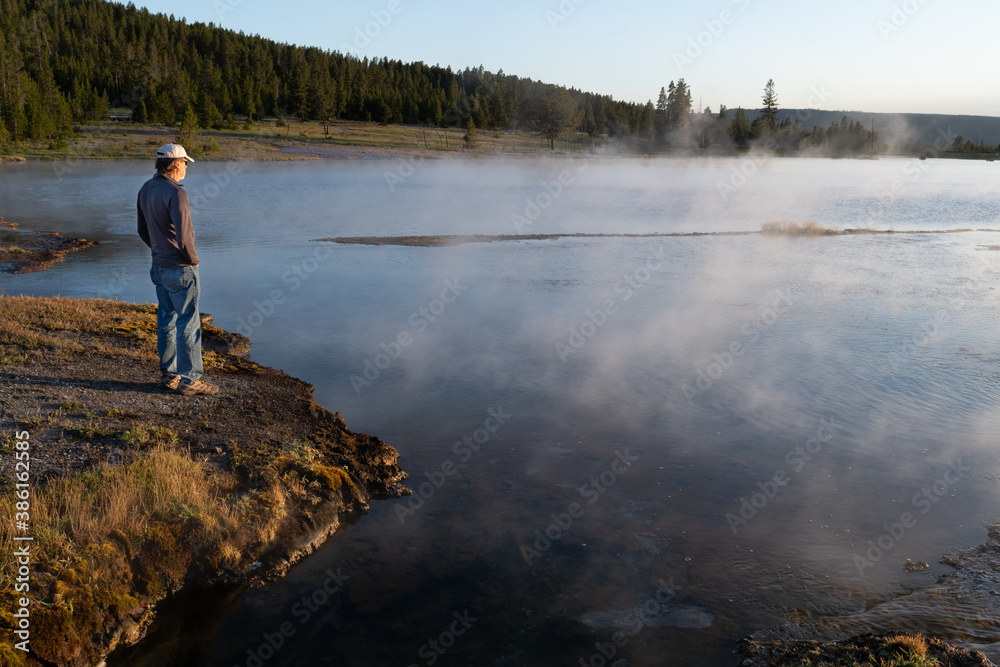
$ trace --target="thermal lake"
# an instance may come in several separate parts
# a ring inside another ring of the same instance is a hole
[[[195,163],[187,172],[203,280],[202,308],[221,326],[253,338],[252,359],[312,383],[320,405],[343,414],[350,429],[376,435],[398,448],[413,497],[378,502],[278,583],[252,591],[193,592],[166,603],[146,640],[110,658],[108,666],[465,665],[732,665],[737,638],[790,622],[832,637],[839,631],[923,630],[1000,659],[1000,618],[979,612],[972,601],[912,596],[952,569],[938,561],[948,551],[981,544],[1000,515],[1000,338],[996,334],[1000,305],[1000,166],[982,161],[786,159],[760,156],[723,159],[380,160],[283,163]],[[0,215],[27,228],[103,241],[42,273],[0,276],[2,293],[153,302],[148,250],[135,234],[135,195],[152,171],[152,162],[0,165]],[[562,234],[610,235],[431,247],[342,245],[314,239],[344,236]],[[897,232],[790,238],[746,233],[779,221]],[[928,562],[926,570],[904,570],[906,560]],[[626,236],[695,232],[704,236]]]

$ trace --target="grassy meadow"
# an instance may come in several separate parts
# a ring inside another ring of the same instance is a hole
[[[465,139],[466,132],[462,129],[393,125],[366,122],[344,121],[319,122],[290,119],[265,118],[248,125],[242,122],[233,130],[200,130],[192,136],[182,136],[177,127],[116,121],[93,122],[78,126],[73,137],[40,142],[21,142],[0,147],[0,159],[56,160],[111,159],[150,159],[156,147],[180,140],[195,160],[293,160],[332,157],[354,157],[358,154],[388,155],[417,152],[430,157],[437,155],[444,156],[582,154],[592,150],[594,139],[583,133],[572,133],[555,141],[555,151],[550,150],[548,140],[534,133],[516,132],[478,131],[472,147]]]

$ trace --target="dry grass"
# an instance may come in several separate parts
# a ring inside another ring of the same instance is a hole
[[[953,662],[946,657],[940,659],[933,655],[928,641],[922,635],[900,635],[886,636],[878,640],[870,639],[867,635],[857,639],[859,643],[852,640],[843,645],[823,645],[817,647],[798,659],[790,662],[778,661],[777,664],[793,667],[942,667],[953,664],[973,664],[964,662]]]
[[[838,235],[842,232],[824,227],[813,221],[809,221],[804,223],[788,222],[773,222],[765,223],[762,227],[762,233],[768,235],[797,236],[807,236]]]
[[[920,635],[897,635],[887,639],[887,649],[898,651],[907,657],[914,658],[922,658],[927,656],[928,652],[928,645],[926,639]]]
[[[30,491],[31,521],[37,544],[57,561],[67,561],[86,553],[88,545],[105,543],[109,536],[123,535],[132,543],[147,530],[151,519],[171,524],[196,519],[199,543],[211,543],[226,556],[213,564],[223,568],[238,563],[243,547],[265,544],[273,539],[290,503],[308,498],[313,506],[344,486],[354,491],[354,483],[343,470],[317,462],[318,452],[308,445],[293,443],[266,470],[267,487],[239,493],[235,477],[229,473],[211,472],[185,452],[163,444],[133,455],[129,463],[117,466],[108,464],[71,477],[54,478]],[[12,554],[15,505],[12,493],[0,498],[0,552]],[[91,563],[91,569],[102,569],[98,558]],[[170,442],[176,438],[169,432]]]
[[[34,527],[63,533],[66,538],[81,544],[102,540],[114,531],[121,531],[126,534],[140,532],[150,516],[167,514],[169,508],[217,515],[225,522],[231,518],[214,494],[200,465],[185,454],[163,448],[157,448],[147,452],[128,465],[117,467],[108,465],[72,478],[53,479],[32,494],[32,519]],[[11,508],[1,505],[0,515],[5,517]]]
[[[160,447],[135,456],[122,466],[107,465],[73,476],[52,479],[30,490],[32,549],[32,592],[38,594],[37,610],[32,613],[32,651],[53,664],[66,664],[82,646],[93,651],[86,639],[139,610],[143,596],[158,597],[181,586],[196,556],[201,564],[215,569],[237,567],[245,556],[242,543],[233,543],[236,535],[247,537],[255,518],[240,516],[226,495],[236,481],[226,474],[211,473],[186,453]],[[5,555],[0,561],[5,576],[11,572],[15,510],[14,494],[5,494],[0,500],[0,547]],[[3,609],[13,608],[11,588],[0,591]],[[256,530],[257,535],[274,530]],[[3,616],[4,626],[11,621]]]
[[[328,457],[310,444],[291,444],[282,449],[252,440],[241,446],[234,440],[229,464],[221,464],[219,458],[194,459],[186,448],[184,424],[161,422],[158,413],[92,403],[85,393],[24,402],[10,424],[22,425],[30,431],[34,459],[30,492],[33,594],[39,596],[32,617],[32,651],[47,664],[82,664],[81,649],[92,663],[99,662],[98,638],[123,620],[141,613],[143,606],[182,586],[189,577],[244,576],[253,561],[275,553],[290,553],[299,532],[323,526],[358,489],[344,469],[324,464]],[[51,362],[47,369],[112,369],[134,363],[133,357],[155,362],[155,307],[96,300],[49,299],[0,296],[0,364],[13,357],[40,364]],[[35,474],[35,460],[58,461],[68,439],[95,444],[100,451],[125,448],[119,463],[96,463],[93,457],[69,471]],[[9,579],[14,567],[15,494],[1,493],[0,504],[0,576]],[[13,587],[0,587],[0,629],[12,628]],[[5,426],[0,435],[0,452],[11,454],[16,440]],[[0,666],[4,664],[11,645],[0,638]]]
[[[194,141],[181,140],[196,160],[280,160],[299,160],[314,157],[312,150],[341,149],[350,152],[355,150],[405,154],[414,152],[464,154],[550,154],[549,141],[535,133],[479,130],[477,144],[471,150],[464,141],[465,129],[406,125],[384,125],[375,122],[332,121],[326,128],[322,122],[285,118],[285,125],[280,125],[278,118],[268,117],[245,127],[242,118],[236,130],[203,129]],[[103,121],[83,124],[77,135],[64,144],[56,145],[48,141],[23,143],[5,149],[16,152],[18,158],[66,161],[67,169],[73,169],[80,159],[153,159],[150,147],[174,142],[179,131],[176,127]],[[569,132],[556,141],[555,153],[574,154],[590,152],[594,141],[588,135],[578,132]]]
[[[187,454],[159,446],[136,457],[131,463],[120,466],[107,465],[72,477],[50,479],[47,484],[32,489],[30,500],[32,529],[37,545],[55,562],[68,562],[87,554],[89,546],[105,544],[109,536],[118,535],[134,542],[143,535],[152,518],[173,523],[191,515],[201,517],[201,531],[217,541],[232,531],[240,517],[225,500],[225,490],[233,481],[208,475],[202,465]],[[11,495],[0,499],[0,519],[4,528],[0,533],[0,550],[12,554],[13,536],[7,528],[14,525],[14,503]],[[90,559],[90,569],[98,573],[105,568],[100,557]]]
[[[176,442],[177,437],[171,429],[150,424],[135,424],[120,435],[120,439],[126,444],[132,447],[144,447],[150,445],[162,446],[171,445]]]
[[[74,299],[19,296],[5,296],[0,299],[0,329],[21,332],[27,329],[40,329],[46,331],[66,331],[86,333],[107,333],[134,321],[143,314],[148,314],[155,322],[155,304],[137,305],[111,302],[101,299]]]
[[[111,333],[149,343],[149,339],[134,332],[152,328],[155,332],[155,306],[117,303],[96,299],[87,300],[17,296],[2,296],[0,300],[0,364],[21,364],[55,355],[68,359],[91,350],[82,343],[91,335],[105,335]],[[147,345],[127,352],[119,347],[114,353],[145,358],[155,354],[155,345]],[[112,353],[98,346],[99,351]]]

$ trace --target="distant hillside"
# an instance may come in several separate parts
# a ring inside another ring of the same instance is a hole
[[[1000,143],[1000,118],[906,114],[875,114],[876,141],[870,141],[871,113],[848,112],[848,124],[840,124],[844,112],[779,109],[767,124],[751,123],[760,111],[720,118],[692,111],[690,86],[682,79],[661,90],[657,105],[628,102],[481,67],[461,70],[384,58],[368,59],[312,47],[294,46],[201,23],[191,23],[107,0],[0,0],[0,152],[25,141],[63,145],[77,123],[114,117],[139,123],[236,130],[239,121],[248,129],[263,116],[321,122],[344,120],[466,129],[469,144],[476,142],[475,130],[533,132],[550,140],[575,130],[595,138],[606,135],[643,149],[744,146],[776,129],[780,149],[855,151],[875,143],[880,146],[932,145],[940,132],[970,140],[969,151],[982,140],[992,147]],[[775,127],[785,118],[798,116],[801,127]]]
[[[978,145],[980,141],[988,145],[1000,145],[1000,117],[959,115],[919,114],[901,113],[897,114],[799,109],[780,109],[777,121],[790,117],[793,121],[797,118],[804,128],[810,129],[814,126],[828,127],[834,122],[840,122],[845,115],[849,122],[858,122],[870,129],[874,120],[874,128],[882,142],[891,146],[932,145],[944,132],[949,138],[949,143],[958,134]],[[753,120],[760,116],[760,110],[748,110],[747,114]]]
[[[129,111],[121,114],[139,122],[235,129],[237,118],[258,119],[263,115],[314,120],[355,120],[497,130],[523,129],[554,137],[572,124],[595,136],[611,126],[623,136],[637,136],[644,123],[652,127],[652,106],[614,100],[609,96],[575,90],[480,67],[459,71],[417,62],[363,58],[316,48],[284,44],[202,23],[191,24],[129,5],[99,0],[0,0],[0,146],[25,140],[42,141],[71,135],[73,123],[108,118],[111,107]]]

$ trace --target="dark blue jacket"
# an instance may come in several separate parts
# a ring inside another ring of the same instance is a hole
[[[198,266],[199,258],[195,248],[195,236],[191,220],[188,195],[181,184],[161,174],[157,174],[142,186],[137,196],[138,222],[138,234],[151,249],[153,265],[174,270],[186,266]]]

